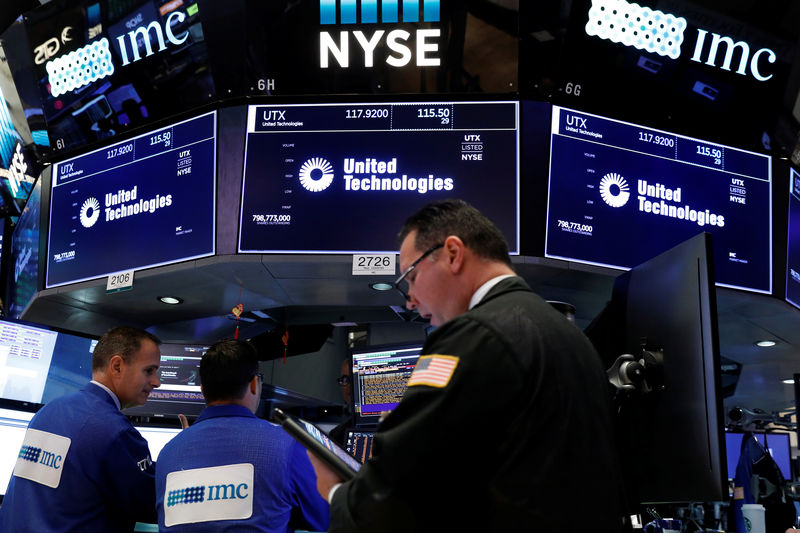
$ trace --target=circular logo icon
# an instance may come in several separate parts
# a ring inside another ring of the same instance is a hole
[[[621,175],[614,173],[608,173],[601,179],[599,189],[601,197],[605,203],[612,207],[617,208],[624,206],[628,201],[630,197],[629,187],[626,181]]]
[[[82,225],[87,228],[92,227],[98,220],[100,213],[100,205],[97,199],[93,197],[89,197],[83,204],[80,210],[80,214],[79,218]]]
[[[307,190],[313,192],[318,192],[327,189],[331,184],[334,177],[333,168],[329,162],[322,158],[312,158],[305,162],[301,167],[299,174],[300,183]]]

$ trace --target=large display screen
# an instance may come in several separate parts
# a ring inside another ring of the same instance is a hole
[[[12,318],[19,318],[28,304],[33,298],[38,288],[39,239],[40,233],[41,197],[42,179],[36,183],[20,216],[14,229],[11,240],[11,257],[14,258],[13,271],[9,279],[6,292],[6,314]]]
[[[39,92],[40,106],[35,115],[44,115],[49,139],[43,141],[56,153],[112,138],[130,129],[206,104],[216,92],[208,57],[208,49],[201,21],[206,15],[196,0],[158,1],[76,0],[69,2],[53,2],[26,13],[24,20],[25,33],[12,32],[5,41],[16,50],[10,59],[17,84],[22,85],[22,76],[33,78]]]
[[[755,433],[754,435],[757,440],[771,456],[779,468],[785,480],[789,480],[793,479],[791,468],[791,447],[789,433],[771,433],[767,434]],[[728,476],[731,480],[735,477],[736,470],[741,453],[741,445],[744,433],[726,432],[727,467],[728,471]]]
[[[212,255],[215,251],[216,113],[211,112],[53,165],[46,288],[96,278],[123,271],[146,268]]]
[[[767,293],[772,292],[771,160],[768,156],[555,106],[552,114],[551,151],[545,253],[547,257],[571,260],[615,268],[628,269],[701,232],[712,233],[716,285]]]
[[[790,190],[788,214],[788,228],[786,290],[786,298],[788,302],[800,308],[800,173],[791,168],[790,173]]]
[[[263,253],[284,252],[333,253],[397,251],[396,235],[406,218],[418,208],[431,201],[456,197],[467,201],[487,215],[502,231],[513,254],[519,251],[518,102],[431,102],[423,103],[377,103],[267,106],[249,106],[239,242],[238,251]]]
[[[57,331],[41,326],[9,320],[1,320],[0,325],[0,398],[4,399],[36,404],[45,403],[54,398],[81,388],[91,379],[91,357],[97,340],[89,336],[83,336]]]

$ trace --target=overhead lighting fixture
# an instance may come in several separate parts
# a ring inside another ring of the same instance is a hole
[[[156,298],[161,302],[165,304],[172,305],[177,305],[183,303],[183,301],[181,298],[170,296],[160,296]]]
[[[370,284],[370,286],[373,290],[382,291],[388,291],[393,289],[393,285],[391,283],[385,282],[377,282]]]
[[[782,381],[782,383],[790,385],[792,385],[794,384],[794,380],[792,379],[786,379]]]
[[[756,346],[763,347],[771,347],[777,345],[776,341],[772,340],[763,340],[755,343]]]

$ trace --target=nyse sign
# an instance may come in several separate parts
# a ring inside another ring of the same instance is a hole
[[[439,28],[416,29],[414,33],[400,28],[389,30],[380,29],[370,33],[360,30],[342,30],[338,32],[321,31],[319,35],[320,51],[320,68],[330,68],[333,59],[340,68],[348,68],[351,64],[351,47],[361,51],[362,60],[358,64],[369,69],[375,65],[375,49],[388,49],[388,53],[383,60],[389,65],[397,68],[408,66],[415,57],[414,64],[419,67],[440,66],[438,38],[442,35]],[[378,24],[378,0],[341,0],[339,7],[339,23],[343,25],[366,24]],[[420,0],[403,0],[401,14],[398,0],[381,0],[381,22],[385,24],[408,23],[420,23]],[[320,0],[320,24],[325,25],[335,25],[337,21],[337,10],[336,3],[329,0]],[[422,22],[440,22],[440,6],[438,0],[424,0],[422,7]]]

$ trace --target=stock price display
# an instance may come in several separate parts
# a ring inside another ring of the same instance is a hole
[[[623,269],[632,268],[700,232],[711,232],[717,285],[768,293],[772,291],[771,208],[771,161],[769,156],[554,106],[551,131],[551,155],[545,256]]]
[[[518,102],[428,102],[424,103],[376,103],[264,106],[249,107],[239,242],[239,252],[270,253],[291,252],[328,253],[391,252],[397,249],[396,234],[408,214],[432,200],[455,197],[463,198],[480,209],[499,225],[515,254],[518,250]]]
[[[146,268],[214,254],[216,150],[216,113],[209,113],[55,164],[53,168],[46,287],[92,279],[127,270]]]

